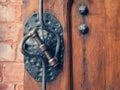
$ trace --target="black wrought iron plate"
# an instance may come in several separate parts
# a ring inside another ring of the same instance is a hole
[[[59,65],[57,67],[53,67],[49,66],[49,64],[47,62],[47,59],[43,53],[39,50],[38,46],[34,40],[32,39],[27,40],[27,42],[25,44],[25,49],[29,51],[32,55],[33,53],[35,54],[40,56],[41,57],[36,57],[30,58],[25,56],[24,59],[25,68],[27,71],[36,81],[41,82],[42,80],[42,66],[41,59],[45,60],[46,64],[47,63],[47,74],[46,72],[47,76],[46,81],[51,81],[55,79],[58,75],[62,69],[64,60],[64,47],[63,32],[62,28],[58,20],[52,15],[48,13],[44,13],[44,22],[46,30],[39,30],[39,36],[41,39],[47,46],[51,54],[54,55],[57,42],[55,35],[54,35],[51,33],[47,32],[48,30],[52,30],[53,32],[58,34],[60,38],[60,47],[57,58],[58,58]],[[35,27],[40,27],[39,20],[39,14],[37,13],[35,13],[26,21],[24,29],[24,36]]]

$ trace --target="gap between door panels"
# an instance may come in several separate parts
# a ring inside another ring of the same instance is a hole
[[[69,41],[68,39],[69,43],[69,52],[70,64],[69,69],[70,69],[69,73],[70,71],[70,90],[73,90],[73,66],[72,53],[72,10],[73,0],[68,0],[67,9],[67,15],[68,13],[67,22],[68,33],[68,37]]]

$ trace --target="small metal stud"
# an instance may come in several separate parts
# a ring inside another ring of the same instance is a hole
[[[29,62],[29,60],[25,60],[25,64],[28,64]]]
[[[53,68],[49,68],[48,71],[51,71],[52,69]]]
[[[49,76],[52,76],[54,74],[51,72],[50,71]]]
[[[36,63],[36,66],[39,67],[42,65],[40,63]]]
[[[50,80],[53,80],[54,78],[55,77],[51,77]]]
[[[80,14],[85,16],[86,15],[88,14],[88,9],[86,5],[84,4],[82,4],[79,8],[79,12]]]
[[[81,34],[87,34],[89,30],[87,25],[86,24],[82,24],[79,26],[79,30]]]
[[[43,73],[39,73],[38,76],[42,77]]]

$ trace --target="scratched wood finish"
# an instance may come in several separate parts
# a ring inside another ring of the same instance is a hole
[[[69,6],[69,1],[67,0],[44,0],[44,3],[45,11],[52,13],[54,15],[55,15],[62,25],[64,34],[65,50],[65,59],[63,71],[62,71],[55,81],[48,83],[47,84],[47,90],[69,90],[70,88],[69,89],[70,83],[70,74],[69,67],[70,69],[69,62],[70,64],[69,52],[70,46],[69,48],[69,43],[68,36],[69,38],[69,33],[67,33],[69,29],[68,30],[69,26],[69,25],[67,17],[68,16],[67,13],[68,15],[67,9]],[[23,0],[23,17],[22,15],[23,19],[23,21],[24,23],[26,19],[35,12],[39,12],[38,11],[39,0]],[[25,70],[24,85],[24,90],[41,90],[41,83],[38,83],[30,77],[28,73]]]
[[[73,57],[72,55],[73,63],[73,90],[120,90],[120,9],[120,0],[74,0],[74,2],[72,8],[72,51]],[[88,23],[89,29],[90,29],[88,34],[83,36],[82,34],[81,36],[78,30],[78,27],[82,20],[80,15],[78,13],[78,7],[80,6],[81,2],[81,1],[85,1],[89,9],[89,15],[85,18],[87,25]]]

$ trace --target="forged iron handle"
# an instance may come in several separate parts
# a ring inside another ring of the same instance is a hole
[[[48,60],[49,65],[51,66],[55,66],[57,63],[57,58],[56,58],[52,56],[51,55],[49,51],[48,51],[46,46],[41,40],[36,30],[34,30],[30,32],[30,36],[32,36],[32,38],[36,41],[38,45],[40,50],[44,53]]]
[[[33,30],[29,32],[29,33],[26,35],[26,37],[23,39],[23,42],[22,42],[22,51],[24,55],[29,56],[29,57],[36,57],[36,56],[38,57],[37,55],[31,54],[25,50],[24,44],[25,44],[26,41],[31,37],[37,42],[39,49],[44,53],[48,60],[48,62],[50,66],[56,66],[57,65],[57,59],[56,56],[53,57],[53,56],[52,57],[45,44],[42,41],[40,38],[36,29]],[[59,47],[59,45],[57,45],[57,48]],[[58,40],[59,41],[59,40]],[[59,44],[59,43],[58,43]],[[58,49],[59,50],[59,49]],[[57,51],[57,50],[56,50]],[[56,55],[56,54],[55,55]]]

